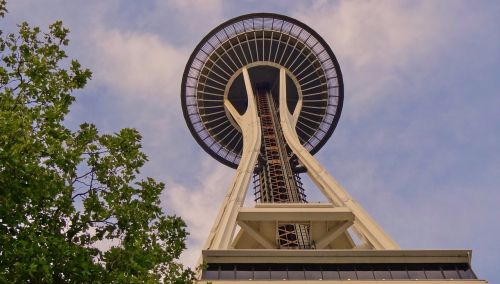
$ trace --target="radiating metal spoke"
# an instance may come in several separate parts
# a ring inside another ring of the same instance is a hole
[[[302,116],[299,120],[299,121],[303,119],[311,122],[317,125],[320,125],[321,123],[321,121],[313,120],[304,116]]]
[[[311,106],[307,105],[303,105],[302,108],[313,109],[317,109],[324,110],[327,108],[323,107]]]
[[[272,48],[273,41],[274,31],[272,31],[271,34],[271,38],[269,48],[268,59],[267,61],[271,62],[271,58]],[[274,18],[273,21],[274,23]]]
[[[220,103],[220,100],[209,99],[201,98],[197,100],[200,102],[211,102]]]
[[[216,86],[206,84],[201,82],[198,83],[198,84],[203,86],[211,88],[224,92],[224,90],[220,88],[214,87]]]
[[[219,71],[220,70],[230,78],[232,75],[228,73],[222,68],[218,67]],[[209,57],[207,60],[211,62],[216,66],[218,64]],[[229,66],[228,67],[229,69]]]
[[[215,137],[219,136],[219,135],[225,131],[230,127],[231,127],[231,125],[228,121],[226,128],[225,126],[224,128],[213,135]],[[222,141],[227,137],[227,136],[230,132],[228,132],[224,137],[219,140]]]
[[[289,66],[292,67],[297,60],[298,60],[299,56],[296,56],[295,58]],[[299,54],[303,54],[304,51],[306,47],[306,45],[305,45],[300,49]]]
[[[283,34],[284,33],[280,33],[280,34],[277,45],[276,51],[275,53],[273,62],[277,63],[276,60],[277,59],[279,50],[282,42],[281,41]],[[282,26],[281,29],[283,26],[282,24]],[[284,24],[284,21],[283,22]]]
[[[227,29],[223,29],[225,33],[228,38],[229,39],[225,42],[228,42],[231,47],[231,51],[235,54],[237,58],[240,63],[241,66],[240,67],[244,65],[243,63],[236,52],[234,50],[234,46],[231,41],[232,38],[228,34],[226,30]]]
[[[235,148],[241,140],[244,137],[241,135],[238,135],[238,132],[236,131],[237,132],[226,145],[228,145],[228,148],[236,149]],[[234,138],[238,137],[239,136],[239,138],[233,147],[232,145],[231,147],[231,143],[234,139]]]
[[[289,46],[289,41],[290,43],[291,36],[288,36],[287,42],[286,43],[284,49],[280,58],[279,65],[284,66],[281,62],[282,62],[284,55],[285,55],[286,47]]]
[[[304,137],[308,137],[308,138],[312,136],[303,130],[302,129],[301,127],[297,125],[296,128],[298,130],[304,134]]]
[[[303,92],[316,88],[323,86],[327,85],[326,84],[326,82],[323,83],[312,87],[307,88],[302,90]]]
[[[314,78],[307,82],[302,84],[304,86],[309,84],[315,81],[318,81],[322,79],[320,78],[316,77],[318,78]]]
[[[301,113],[305,113],[311,115],[315,115],[313,116],[321,117],[321,119],[324,115],[319,114],[310,112],[303,110],[301,110]]]
[[[226,86],[226,84],[218,81],[214,79],[213,78],[203,74],[200,75],[200,76],[220,85],[224,87]],[[226,80],[226,82],[229,80],[220,76],[214,72],[210,72],[212,73],[225,80]]]
[[[254,61],[253,56],[251,51],[250,42],[248,38],[247,34],[245,34],[246,42],[248,47],[248,51],[251,57],[251,61],[253,62]]]
[[[224,119],[227,119],[227,117],[225,116],[221,116],[215,119],[210,120],[210,124],[211,123]],[[210,128],[215,128],[219,126],[220,124],[215,125],[217,126],[212,127]],[[223,123],[226,121],[221,122]]]
[[[213,31],[193,54],[190,59],[190,65],[186,68],[184,86],[182,87],[184,112],[191,130],[195,136],[199,136],[205,147],[213,155],[232,164],[241,159],[243,137],[238,128],[230,122],[224,107],[225,92],[233,87],[228,85],[229,80],[244,66],[251,65],[250,69],[268,65],[274,68],[275,64],[288,68],[287,74],[292,75],[296,78],[297,90],[302,101],[302,107],[296,127],[300,142],[309,150],[317,151],[318,146],[323,140],[328,139],[338,119],[343,96],[342,88],[342,80],[337,77],[340,73],[336,61],[328,47],[321,38],[316,37],[314,32],[299,23],[288,21],[279,17],[260,16],[244,18],[239,21],[232,22]],[[228,97],[235,98],[235,105],[239,110],[245,105],[240,98],[234,97],[241,92],[237,90]],[[277,88],[276,84],[268,82],[272,88]],[[234,88],[241,88],[238,84]],[[259,72],[255,69],[251,72]]]
[[[225,112],[223,109],[222,111],[212,112],[213,113],[203,114],[199,116],[201,117],[206,117],[222,113],[226,113]]]
[[[224,108],[224,106],[222,105],[218,106],[198,106],[199,109],[213,109],[220,108]]]
[[[300,119],[297,123],[302,125],[314,132],[316,132],[316,129],[315,129],[308,125],[304,123],[303,123]]]
[[[308,60],[311,55],[313,55],[313,53],[309,53],[308,55],[304,57],[304,58],[292,72],[291,70],[292,74],[297,74],[297,70],[299,70],[299,68],[303,65],[306,60]],[[306,68],[303,68],[301,72],[299,72],[297,76],[301,74],[305,69],[306,71],[308,66],[304,67]],[[291,65],[293,65],[292,63]]]
[[[296,49],[297,45],[298,45],[299,41],[296,40],[295,45],[294,43],[293,50],[293,51],[291,51],[288,56],[286,60],[282,65],[283,66],[288,66],[287,63],[290,58]]]
[[[329,93],[328,92],[327,90],[323,91],[314,93],[307,94],[303,94],[303,97],[308,97],[320,95],[325,94],[325,95]],[[306,100],[309,101],[309,100],[310,99]]]
[[[241,53],[242,53],[246,63],[244,64],[247,65],[249,64],[249,62],[246,56],[242,46],[243,45],[240,40],[238,35],[236,38],[238,42],[238,45],[241,51]]]
[[[231,70],[232,74],[233,73],[237,70],[235,70],[230,66],[229,65],[224,59],[217,51],[218,50],[214,49],[213,53],[216,55],[219,60],[221,60],[222,64],[223,62],[225,66],[230,70]],[[217,61],[211,61],[214,62],[214,65],[217,66]],[[221,68],[219,67],[219,69],[223,69]],[[223,47],[222,49],[224,50]],[[224,52],[223,53],[224,55]]]
[[[257,34],[254,30],[254,38],[253,40],[255,44],[256,56],[258,62],[259,60],[259,54],[258,49],[257,38]]]
[[[263,29],[262,34],[262,61],[265,61],[265,33]]]
[[[200,90],[197,92],[200,93],[208,95],[220,97],[224,97],[224,95],[222,94],[217,94],[213,93]]]

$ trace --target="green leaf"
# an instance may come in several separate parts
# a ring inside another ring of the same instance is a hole
[[[59,21],[50,25],[47,33],[24,22],[18,25],[18,32],[5,34],[0,30],[0,263],[0,282],[13,283],[35,282],[40,283],[68,282],[79,283],[93,282],[152,283],[187,283],[193,279],[194,273],[176,262],[184,249],[187,233],[185,224],[179,217],[163,215],[160,205],[160,195],[165,186],[149,177],[143,180],[136,178],[148,158],[142,151],[141,136],[136,129],[126,128],[114,134],[100,134],[96,126],[85,122],[76,130],[68,129],[63,123],[75,99],[73,92],[84,87],[93,75],[76,60],[67,58],[65,48],[69,43],[69,30]],[[0,0],[0,18],[7,12],[5,0]]]

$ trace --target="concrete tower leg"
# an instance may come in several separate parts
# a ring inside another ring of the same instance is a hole
[[[384,231],[366,212],[359,204],[355,202],[352,198],[324,168],[303,146],[300,142],[295,129],[299,116],[301,105],[297,105],[292,115],[287,108],[286,79],[286,69],[281,67],[280,72],[279,99],[280,122],[286,142],[300,161],[306,168],[308,174],[316,185],[333,205],[345,207],[349,208],[355,216],[353,227],[358,233],[358,237],[369,242],[370,246],[375,249],[399,249],[399,247]]]
[[[227,192],[220,210],[204,247],[205,250],[220,250],[229,249],[234,233],[236,225],[236,220],[239,210],[243,205],[246,194],[256,161],[260,151],[261,139],[261,131],[259,118],[254,95],[247,68],[245,66],[242,71],[247,95],[248,105],[246,112],[242,115],[239,114],[230,101],[226,99],[224,104],[227,109],[241,129],[243,137],[243,145],[242,156],[234,178]]]

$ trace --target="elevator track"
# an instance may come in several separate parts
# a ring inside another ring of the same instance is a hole
[[[282,131],[277,110],[271,93],[265,90],[259,90],[256,97],[258,112],[260,117],[262,134],[262,144],[260,157],[257,172],[254,176],[254,182],[255,198],[256,202],[271,203],[302,203],[307,202],[299,175],[293,172],[290,160],[290,152],[286,145]],[[297,249],[306,249],[311,248],[310,233],[310,224],[283,224],[279,223],[277,229],[277,243],[280,248]]]

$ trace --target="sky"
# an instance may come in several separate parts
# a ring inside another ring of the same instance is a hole
[[[97,0],[9,0],[9,14],[0,21],[3,31],[14,31],[16,22],[26,21],[46,29],[50,23],[60,19],[71,30],[68,54],[93,71],[93,79],[84,90],[75,92],[76,100],[65,123],[74,129],[84,121],[95,123],[102,132],[115,132],[124,127],[135,127],[142,133],[144,150],[150,159],[141,173],[167,183],[161,202],[166,213],[179,215],[187,222],[190,233],[188,248],[181,259],[190,266],[195,262],[235,171],[213,159],[198,146],[185,124],[180,104],[181,77],[189,55],[200,40],[217,25],[239,15],[256,12],[274,12],[294,17],[317,31],[331,47],[341,66],[345,86],[344,106],[338,126],[329,141],[315,156],[355,199],[366,209],[403,249],[473,249],[472,265],[479,278],[500,283],[500,181],[500,16],[500,1],[308,1],[278,0],[274,1],[174,0],[169,1]],[[308,182],[306,190],[310,201],[324,200],[317,189]]]

